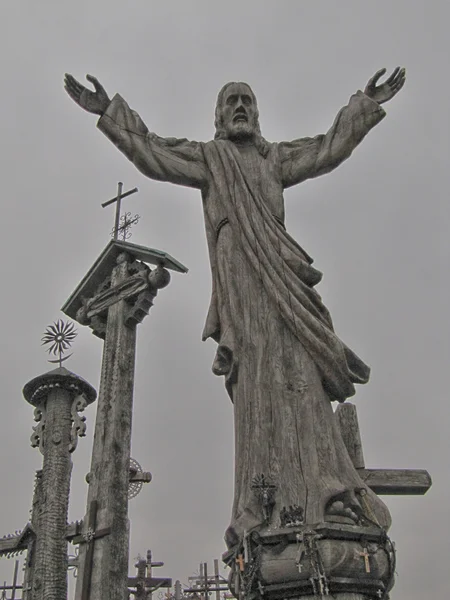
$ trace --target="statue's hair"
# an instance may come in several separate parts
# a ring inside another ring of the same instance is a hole
[[[216,129],[214,139],[219,140],[224,139],[228,139],[228,136],[224,126],[223,117],[223,101],[226,90],[232,85],[244,85],[249,89],[255,108],[253,125],[255,133],[255,145],[259,152],[265,157],[269,150],[269,143],[262,137],[259,122],[259,114],[256,97],[251,87],[246,82],[228,82],[223,86],[219,92],[217,99],[215,111],[215,127]]]

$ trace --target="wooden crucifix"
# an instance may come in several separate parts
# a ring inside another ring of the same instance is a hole
[[[113,230],[113,239],[116,240],[118,239],[119,233],[123,228],[124,232],[124,241],[126,238],[126,233],[129,227],[140,219],[137,214],[134,218],[127,221],[126,215],[122,226],[120,225],[121,211],[121,200],[130,195],[138,191],[138,188],[136,187],[122,194],[123,182],[118,182],[118,187],[117,196],[105,202],[100,205],[104,208],[116,202],[115,224]]]
[[[152,576],[152,568],[165,566],[163,562],[155,561],[157,562],[152,561],[152,555],[150,550],[148,550],[146,559],[139,558],[135,565],[137,572],[136,577],[129,577],[128,580],[129,594],[133,594],[136,600],[147,600],[156,589],[163,588],[170,588],[172,585],[172,580],[169,578],[156,578]]]
[[[111,528],[109,527],[97,530],[96,526],[98,506],[98,502],[94,499],[90,504],[87,522],[87,528],[82,534],[73,538],[72,543],[75,544],[86,544],[87,548],[85,557],[84,568],[82,575],[81,592],[81,596],[82,600],[89,600],[90,596],[90,590],[94,545],[95,540],[110,534]]]

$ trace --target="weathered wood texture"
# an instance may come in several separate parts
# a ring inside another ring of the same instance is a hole
[[[424,495],[432,485],[431,477],[426,470],[388,469],[362,469],[357,471],[365,483],[376,493],[382,495]]]
[[[357,415],[356,406],[348,402],[338,405],[335,413],[341,432],[344,443],[356,469],[365,468],[363,451]]]
[[[118,94],[106,107],[97,127],[148,177],[203,189],[205,220],[213,278],[213,292],[203,338],[211,337],[219,343],[213,373],[223,376],[235,409],[235,498],[232,519],[225,538],[229,547],[237,547],[245,532],[256,527],[279,527],[281,514],[291,506],[303,511],[305,522],[316,523],[324,520],[330,501],[330,489],[336,489],[338,494],[360,487],[361,482],[342,442],[329,399],[343,400],[354,393],[353,381],[366,382],[369,368],[335,336],[326,309],[313,289],[322,275],[312,267],[310,257],[287,235],[284,224],[283,189],[337,167],[384,116],[383,108],[359,91],[341,111],[328,132],[314,138],[271,144],[259,136],[256,97],[246,84],[230,84],[221,89],[216,108],[216,140],[203,144],[182,140],[163,140],[151,134],[143,139],[140,132],[149,130],[138,116]],[[272,498],[263,500],[252,487],[252,479],[259,474],[265,474],[277,486]],[[368,493],[367,501],[381,525],[389,525],[389,513],[381,500]],[[237,132],[248,126],[248,136],[243,138]],[[245,123],[234,118],[245,113]]]
[[[331,171],[344,161],[385,114],[380,105],[393,97],[403,86],[405,74],[399,67],[383,85],[376,86],[381,71],[370,80],[364,92],[358,91],[340,111],[327,134],[272,145],[261,136],[256,98],[248,84],[230,82],[219,91],[215,114],[215,140],[203,144],[175,138],[165,140],[153,134],[119,94],[110,100],[104,88],[95,80],[95,92],[89,91],[71,76],[66,74],[65,88],[74,101],[87,110],[101,116],[97,127],[149,178],[201,189],[213,281],[211,303],[203,335],[204,339],[211,337],[219,344],[212,372],[225,378],[226,387],[235,407],[235,495],[231,523],[226,533],[226,541],[234,558],[241,552],[247,531],[262,532],[302,523],[310,527],[331,517],[357,522],[355,490],[359,493],[372,519],[387,530],[391,518],[385,505],[372,491],[364,487],[342,439],[330,400],[343,401],[355,393],[354,383],[367,383],[370,369],[335,334],[328,311],[313,288],[321,280],[321,273],[311,266],[312,260],[286,232],[283,189]],[[361,448],[352,447],[353,458],[363,467]],[[233,563],[232,579],[241,577]],[[250,584],[257,590],[257,575]],[[287,597],[281,589],[279,598]]]
[[[363,453],[356,406],[347,402],[337,407],[335,414],[342,438],[352,461],[358,473],[367,486],[378,495],[424,495],[431,486],[432,482],[429,473],[425,470],[399,469],[365,469]]]
[[[111,528],[111,533],[94,541],[89,596],[83,588],[87,544],[80,546],[80,566],[77,581],[75,600],[99,599],[122,600],[126,597],[128,577],[128,551],[129,543],[128,498],[130,447],[135,359],[136,327],[124,326],[125,300],[121,300],[109,307],[108,312],[101,378],[92,457],[88,498],[88,508],[93,500],[98,500],[98,509],[96,527],[100,529]],[[115,286],[128,277],[128,266],[125,259],[113,269],[111,285]]]
[[[39,524],[34,559],[35,564],[32,595],[33,600],[65,600],[67,596],[67,548],[66,531],[72,462],[69,450],[71,439],[72,420],[71,416],[72,396],[69,392],[61,388],[53,388],[47,399],[46,408],[46,421],[44,437],[44,456],[42,482],[43,502],[36,507],[40,513],[32,518]]]
[[[37,470],[35,477],[35,484],[32,503],[31,520],[31,525],[34,532],[38,531],[40,514],[44,498],[42,470]],[[32,544],[30,544],[24,571],[22,599],[27,600],[32,598],[32,591],[34,587],[34,571],[36,559],[36,554],[34,550],[35,544],[35,536]]]

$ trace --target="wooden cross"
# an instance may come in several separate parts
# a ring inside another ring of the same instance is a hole
[[[172,580],[169,578],[158,578],[152,577],[152,567],[159,567],[164,566],[164,562],[153,562],[151,551],[148,549],[146,559],[139,559],[135,565],[137,572],[136,577],[128,577],[128,588],[135,588],[127,591],[134,595],[136,600],[145,600],[150,597],[153,591],[162,587],[165,588],[172,588]]]
[[[245,564],[243,555],[241,554],[239,554],[236,558],[235,562],[239,565],[239,568],[240,572],[244,572],[245,568]]]
[[[90,505],[87,523],[87,530],[80,535],[75,537],[72,541],[73,544],[88,544],[84,558],[84,565],[82,579],[82,589],[81,600],[89,600],[90,596],[90,592],[92,569],[94,546],[94,541],[111,533],[111,528],[109,527],[98,530],[96,530],[96,525],[98,506],[98,502],[94,499]]]
[[[209,598],[209,592],[216,592],[216,600],[220,600],[221,592],[227,592],[229,588],[226,580],[220,575],[219,568],[219,561],[214,558],[214,575],[208,577],[207,563],[200,563],[200,576],[188,577],[189,582],[195,582],[193,586],[184,589],[184,594],[197,598],[200,593],[203,593],[205,599]]]
[[[360,552],[356,551],[358,556],[364,558],[365,565],[365,569],[366,573],[370,573],[371,572],[369,558],[370,555],[366,547],[364,547],[363,552]]]
[[[339,405],[335,413],[342,437],[351,459],[358,473],[365,484],[377,494],[382,495],[424,495],[432,485],[430,474],[425,470],[413,469],[366,469],[365,466],[356,408],[353,404],[346,402]]]
[[[136,187],[122,194],[123,183],[119,181],[117,196],[101,204],[103,208],[113,203],[117,203],[116,204],[115,225],[113,231],[114,231],[114,235],[113,239],[117,241],[120,228],[120,222],[121,200],[124,198],[138,191],[138,188]]]

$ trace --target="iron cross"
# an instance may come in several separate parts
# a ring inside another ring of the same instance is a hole
[[[119,233],[121,229],[120,222],[121,200],[126,197],[138,191],[138,188],[136,187],[122,194],[123,183],[119,181],[118,186],[117,196],[105,202],[100,205],[104,208],[111,204],[116,203],[115,225],[113,231],[113,239],[117,241]],[[136,220],[137,214],[133,221],[137,222]]]

